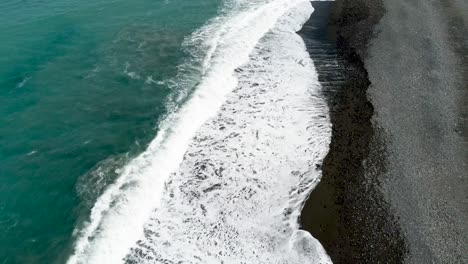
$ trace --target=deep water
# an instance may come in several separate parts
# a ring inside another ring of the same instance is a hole
[[[156,133],[158,120],[167,112],[166,106],[176,87],[171,85],[170,79],[176,77],[177,67],[190,54],[182,47],[183,39],[215,15],[220,1],[216,0],[185,1],[181,0],[139,0],[133,1],[111,0],[2,0],[0,4],[0,228],[0,263],[62,263],[70,253],[73,228],[86,218],[93,201],[107,183],[111,181],[116,169],[145,148]],[[89,181],[89,174],[103,176]]]

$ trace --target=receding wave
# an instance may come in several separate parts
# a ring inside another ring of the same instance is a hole
[[[205,51],[193,67],[199,67],[202,78],[190,97],[161,122],[159,132],[146,151],[125,166],[114,183],[108,186],[93,205],[88,223],[75,232],[77,237],[73,254],[67,263],[180,263],[302,263],[306,262],[325,263],[331,262],[320,245],[308,232],[299,230],[298,218],[305,199],[321,177],[320,165],[327,151],[330,138],[330,125],[326,104],[322,98],[315,70],[301,38],[295,33],[311,14],[312,8],[308,0],[229,1],[218,17],[196,32],[187,40]],[[183,98],[189,91],[178,93]],[[191,78],[181,78],[181,83]]]

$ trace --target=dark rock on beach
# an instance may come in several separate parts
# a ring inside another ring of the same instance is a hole
[[[312,193],[303,210],[302,219],[303,228],[311,232],[324,246],[334,263],[401,263],[405,252],[405,245],[398,226],[389,211],[389,207],[382,195],[377,177],[366,172],[369,168],[363,163],[370,157],[373,147],[370,140],[378,135],[370,122],[375,110],[367,97],[367,90],[370,84],[365,66],[362,60],[370,37],[373,33],[372,28],[382,15],[382,6],[376,6],[374,11],[363,7],[359,1],[347,2],[313,2],[315,12],[300,33],[306,41],[307,46],[319,74],[319,80],[322,84],[330,107],[330,117],[333,125],[332,140],[329,153],[324,161],[322,181]],[[380,159],[373,162],[374,171],[381,171],[385,169]],[[380,146],[376,146],[378,151]]]
[[[303,209],[301,220],[302,226],[322,243],[334,263],[467,263],[467,215],[466,134],[465,123],[466,113],[467,59],[466,18],[465,5],[462,1],[343,0],[332,2],[312,2],[315,12],[299,33],[303,36],[316,67],[328,101],[333,129],[330,150],[324,161],[322,181],[311,194]]]

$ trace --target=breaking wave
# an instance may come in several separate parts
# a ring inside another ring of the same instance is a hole
[[[88,222],[76,231],[74,254],[69,258],[68,263],[177,263],[181,262],[198,263],[331,263],[320,244],[308,233],[299,229],[298,218],[304,202],[321,177],[321,164],[328,149],[331,127],[326,106],[316,72],[302,40],[296,33],[307,20],[313,10],[308,0],[272,0],[238,1],[228,0],[218,16],[187,39],[187,46],[204,50],[198,60],[194,59],[191,66],[198,67],[201,77],[192,93],[182,86],[190,77],[181,77],[179,97],[190,94],[186,101],[169,114],[160,124],[159,132],[147,150],[122,168],[117,179],[104,190],[93,206]]]

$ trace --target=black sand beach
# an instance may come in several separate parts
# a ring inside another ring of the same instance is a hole
[[[468,263],[467,219],[466,130],[467,40],[463,33],[467,30],[467,5],[461,1],[434,1],[342,0],[334,2],[312,2],[316,12],[300,32],[314,61],[329,103],[333,132],[330,151],[324,162],[322,181],[312,193],[303,210],[301,220],[303,227],[321,242],[335,263]]]

